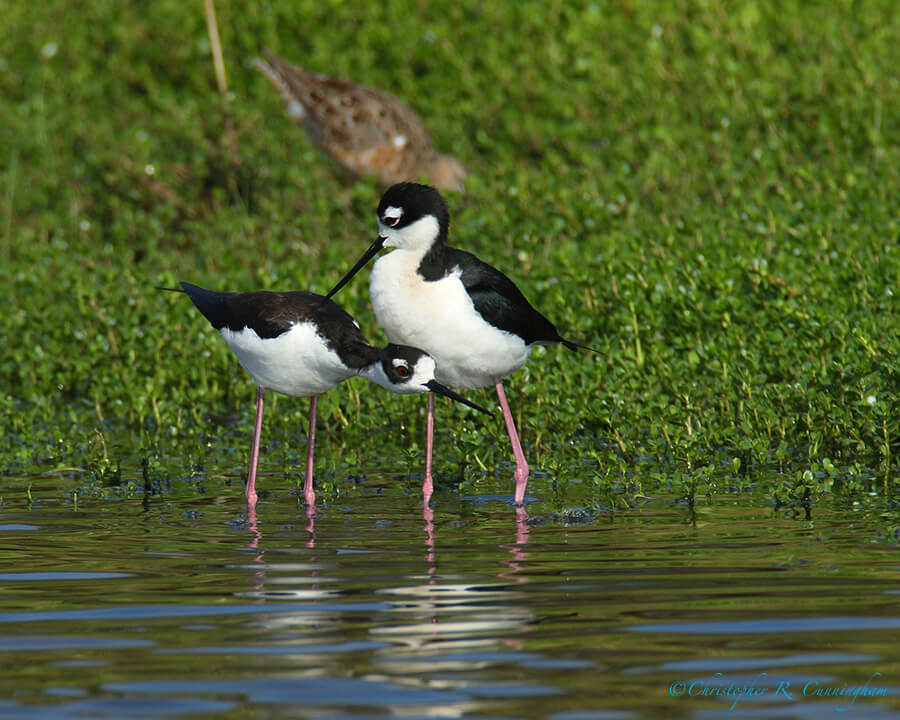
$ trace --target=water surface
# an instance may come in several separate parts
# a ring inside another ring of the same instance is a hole
[[[260,502],[256,516],[247,517],[238,493],[205,498],[169,497],[72,504],[47,500],[28,506],[7,502],[0,513],[0,689],[0,719],[195,718],[545,717],[560,720],[628,718],[900,718],[900,556],[871,523],[848,512],[818,510],[811,521],[783,517],[755,497],[716,499],[692,515],[680,504],[661,497],[627,513],[598,513],[581,508],[517,514],[504,496],[461,497],[439,494],[433,510],[423,512],[415,493],[387,486],[374,493],[358,489],[333,502],[320,504],[313,519],[288,494]]]

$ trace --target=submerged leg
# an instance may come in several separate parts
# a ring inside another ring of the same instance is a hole
[[[526,461],[517,433],[513,417],[508,404],[503,386],[501,381],[497,381],[495,387],[501,407],[516,463],[516,468],[514,473],[515,483],[515,490],[514,501],[516,505],[522,505],[529,475],[529,467]]]
[[[423,502],[427,505],[433,493],[432,466],[433,441],[434,425],[434,393],[429,392],[427,402],[426,437],[426,463],[425,476],[422,489],[423,495]]]
[[[254,432],[251,450],[251,455],[249,473],[245,491],[247,505],[254,508],[258,500],[255,485],[260,443],[264,402],[264,391],[262,387],[258,385],[257,390],[257,402]]]
[[[313,488],[314,452],[316,436],[317,400],[317,396],[313,395],[310,399],[310,409],[308,431],[308,445],[306,469],[306,477],[304,487],[304,496],[308,507],[313,508],[315,501],[315,496]]]

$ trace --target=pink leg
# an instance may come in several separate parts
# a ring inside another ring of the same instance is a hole
[[[423,502],[427,505],[433,493],[432,463],[434,421],[434,393],[428,392],[427,408],[426,431],[426,463],[425,476],[422,489],[423,495]]]
[[[514,501],[515,505],[522,505],[529,474],[529,468],[524,455],[515,426],[514,420],[507,401],[502,381],[497,381],[495,387],[501,407],[516,463],[516,468],[514,473],[515,483],[515,490]]]
[[[255,486],[257,468],[261,435],[262,421],[264,405],[264,392],[263,388],[258,386],[257,391],[257,402],[255,424],[251,452],[250,467],[245,492],[247,505],[251,508],[255,508],[258,499]]]
[[[310,407],[308,437],[308,446],[306,470],[306,477],[304,487],[304,495],[308,508],[314,508],[315,500],[315,496],[313,488],[314,454],[316,435],[317,396],[312,396],[310,400]]]

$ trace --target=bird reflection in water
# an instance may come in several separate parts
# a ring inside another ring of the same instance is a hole
[[[387,617],[368,631],[379,640],[389,641],[390,645],[376,651],[377,664],[391,681],[417,686],[437,669],[464,669],[470,663],[477,664],[482,653],[497,650],[520,650],[523,642],[516,636],[528,630],[534,619],[532,611],[517,601],[524,597],[518,587],[528,582],[525,563],[530,554],[524,550],[529,538],[528,516],[523,506],[516,509],[513,543],[496,546],[502,555],[496,581],[477,580],[463,583],[460,571],[438,571],[440,533],[435,530],[433,509],[428,504],[423,508],[424,555],[425,563],[424,574],[405,576],[412,583],[379,589],[376,593],[396,597],[388,602],[388,612],[396,616],[396,622]]]
[[[266,549],[261,544],[263,537],[255,506],[247,506],[246,527],[251,537],[246,546],[256,553],[252,563],[242,567],[253,570],[254,581],[249,590],[237,593],[238,596],[250,598],[255,603],[263,603],[267,600],[314,600],[336,596],[340,591],[326,590],[320,587],[322,582],[330,582],[329,578],[321,578],[319,574],[321,567],[316,556],[310,556],[308,562],[300,563],[268,562],[264,560]],[[295,583],[309,585],[301,589],[266,589],[267,578],[266,572],[269,568],[278,571],[305,571],[309,573],[305,578],[294,575],[286,578],[268,579],[269,584]],[[307,538],[305,547],[310,550],[314,550],[316,545],[315,520],[315,505],[305,505],[304,511],[306,519],[305,530]]]

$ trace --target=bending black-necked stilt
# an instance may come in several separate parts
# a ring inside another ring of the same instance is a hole
[[[533,307],[508,277],[470,253],[447,246],[449,214],[445,201],[434,187],[402,182],[385,191],[377,210],[378,238],[327,296],[331,297],[383,247],[396,249],[375,261],[370,280],[370,294],[376,317],[391,341],[409,343],[425,349],[437,362],[436,377],[446,384],[467,389],[495,385],[516,462],[514,499],[517,506],[523,502],[529,471],[501,380],[526,363],[533,345],[561,343],[571,349],[586,347],[562,338],[553,324]],[[433,439],[433,396],[429,395],[426,452],[426,476],[423,492],[427,497],[432,494],[431,455]]]
[[[317,395],[354,376],[360,375],[396,393],[403,394],[435,392],[487,413],[485,409],[450,390],[435,379],[435,360],[417,348],[392,344],[380,349],[370,345],[351,316],[330,299],[308,292],[275,292],[263,291],[240,293],[211,291],[183,281],[182,289],[162,288],[187,294],[196,307],[220,333],[241,364],[257,383],[257,406],[246,494],[248,505],[255,506],[257,499],[255,483],[260,441],[265,390],[270,390],[294,397],[310,397],[307,463],[304,496],[309,507],[314,504],[313,477]]]
[[[438,153],[420,117],[408,106],[392,94],[351,82],[314,73],[284,60],[270,51],[265,51],[266,61],[256,58],[253,64],[279,90],[286,102],[288,115],[304,125],[311,139],[345,169],[356,175],[375,174],[384,186],[425,173],[436,186],[446,189],[461,189],[466,173],[464,166],[454,157]]]

